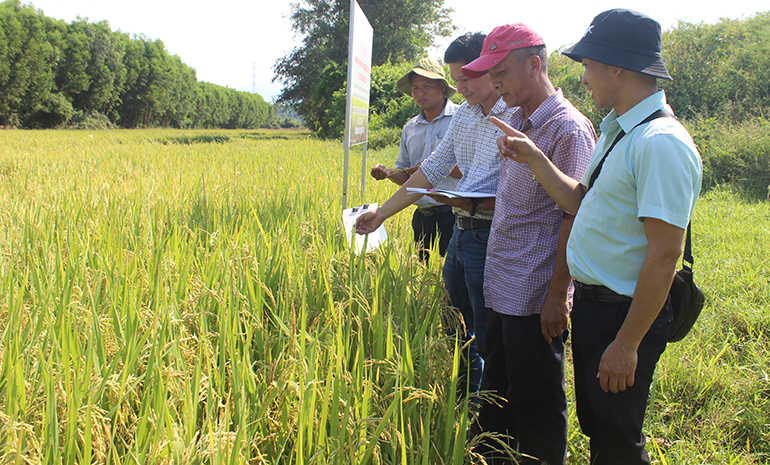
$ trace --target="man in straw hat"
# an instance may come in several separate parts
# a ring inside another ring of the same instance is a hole
[[[648,16],[629,10],[613,9],[597,15],[581,40],[562,53],[584,65],[583,84],[588,88],[597,107],[613,109],[600,124],[601,134],[589,167],[580,183],[563,175],[524,134],[500,122],[508,137],[498,141],[502,154],[530,166],[550,195],[566,210],[577,213],[567,247],[567,261],[576,286],[572,317],[572,341],[578,418],[583,432],[590,438],[591,464],[649,464],[642,425],[655,365],[666,346],[673,316],[668,296],[684,236],[701,187],[702,161],[686,129],[675,119],[662,90],[657,89],[657,79],[671,79],[661,56],[661,30],[659,24]]]
[[[489,310],[486,332],[488,354],[481,389],[494,392],[505,400],[485,402],[481,408],[478,422],[484,431],[506,434],[514,439],[508,445],[522,455],[516,463],[545,462],[554,465],[565,463],[567,444],[567,405],[564,378],[564,345],[568,322],[571,280],[564,258],[564,250],[573,218],[557,205],[537,181],[528,167],[506,159],[501,165],[494,217],[489,238],[484,276],[484,298]],[[550,81],[547,73],[548,55],[542,36],[526,25],[519,23],[499,26],[488,35],[479,58],[462,68],[463,74],[471,78],[488,74],[495,89],[513,111],[509,123],[527,134],[558,167],[570,176],[579,178],[588,165],[595,141],[595,132],[589,120],[576,109]],[[493,450],[498,447],[494,441],[487,441],[478,451],[490,458],[497,455],[493,463],[508,463],[512,461]]]
[[[397,81],[397,87],[404,93],[412,96],[421,111],[417,115],[407,122],[402,131],[400,150],[394,169],[389,169],[379,163],[371,169],[371,176],[378,180],[387,179],[401,186],[414,172],[419,164],[433,152],[441,141],[449,126],[457,106],[448,99],[457,91],[446,79],[443,68],[433,59],[423,58],[413,65],[411,69]],[[438,240],[439,253],[443,256],[451,238],[454,219],[451,207],[425,196],[414,203],[417,207],[413,215],[412,222],[414,237],[421,259],[427,260],[428,253],[434,241]],[[442,189],[455,190],[460,172],[456,170],[453,175],[443,180],[437,187]]]

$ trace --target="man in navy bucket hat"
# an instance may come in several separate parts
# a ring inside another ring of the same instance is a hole
[[[701,158],[686,129],[676,120],[662,90],[657,89],[657,79],[671,79],[661,56],[661,28],[656,21],[638,12],[616,9],[598,14],[578,43],[562,52],[584,65],[583,81],[598,108],[613,109],[600,124],[601,134],[586,173],[579,183],[563,175],[525,135],[502,123],[498,124],[507,136],[497,141],[503,155],[529,166],[551,197],[565,210],[576,214],[567,247],[567,263],[576,287],[571,317],[573,355],[578,419],[582,430],[590,439],[591,465],[650,464],[642,426],[655,367],[665,348],[672,322],[672,309],[668,296],[687,227],[700,191],[702,172]]]

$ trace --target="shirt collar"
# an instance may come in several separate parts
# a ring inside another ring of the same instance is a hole
[[[622,130],[627,133],[646,118],[659,109],[664,109],[673,113],[667,103],[665,92],[661,89],[643,100],[633,107],[627,112],[620,116],[613,110],[606,116],[600,125],[600,129],[602,133],[607,133],[612,122],[616,121]]]
[[[562,90],[560,88],[556,88],[555,92],[550,95],[528,118],[521,107],[516,108],[513,119],[517,119],[521,121],[521,128],[524,128],[527,121],[530,122],[531,127],[537,127],[548,121],[554,109],[558,107],[564,99]]]
[[[425,111],[421,110],[420,111],[417,118],[417,122],[423,124],[428,124],[439,120],[444,117],[454,115],[454,114],[458,106],[450,100],[445,98],[445,104],[441,114],[429,122],[425,119],[424,112]]]
[[[507,105],[503,99],[499,98],[489,113],[489,116],[497,116],[503,113],[508,109]]]

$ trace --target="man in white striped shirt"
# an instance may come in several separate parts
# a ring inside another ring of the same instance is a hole
[[[493,88],[488,74],[473,80],[463,75],[461,69],[479,56],[486,35],[468,33],[455,40],[447,49],[444,59],[449,64],[452,78],[466,101],[455,113],[450,126],[440,144],[431,155],[391,198],[375,211],[362,215],[357,222],[357,233],[366,234],[372,232],[388,218],[415,202],[421,195],[407,194],[407,187],[431,188],[439,184],[457,166],[462,174],[457,186],[457,191],[490,195],[480,199],[433,197],[452,206],[457,221],[446,254],[443,275],[452,306],[457,307],[463,316],[466,330],[464,339],[471,342],[465,358],[469,365],[460,372],[470,374],[463,385],[470,392],[477,391],[480,383],[486,349],[485,343],[486,309],[483,293],[483,281],[487,242],[493,215],[501,161],[495,140],[503,133],[488,119],[492,116],[508,121],[514,109],[509,109]]]

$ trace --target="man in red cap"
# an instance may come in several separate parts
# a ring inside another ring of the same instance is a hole
[[[491,308],[487,316],[487,358],[481,390],[492,390],[506,401],[498,403],[488,401],[482,405],[479,422],[483,430],[507,434],[515,439],[511,446],[521,454],[518,463],[548,463],[553,465],[565,463],[567,444],[567,406],[564,379],[564,341],[566,337],[571,296],[571,280],[565,259],[565,248],[573,217],[557,205],[534,177],[530,167],[506,159],[501,165],[495,210],[488,244],[484,280],[484,296],[487,307]],[[496,28],[488,35],[479,58],[462,68],[463,74],[471,78],[489,73],[493,86],[509,107],[515,107],[509,124],[527,134],[558,168],[572,178],[579,179],[588,165],[596,137],[592,124],[549,81],[547,69],[548,56],[542,36],[524,24],[507,24]]]
[[[672,308],[668,296],[687,226],[700,190],[703,163],[687,130],[674,118],[663,91],[657,88],[657,79],[671,79],[661,56],[661,26],[648,16],[630,10],[616,9],[598,14],[581,40],[562,53],[584,65],[583,84],[588,88],[597,107],[613,109],[600,124],[601,136],[587,172],[580,183],[568,177],[524,134],[500,122],[508,137],[499,142],[502,154],[531,168],[556,202],[576,215],[567,247],[567,262],[575,283],[575,297],[572,315],[572,342],[578,419],[582,430],[590,439],[592,465],[649,464],[642,426],[655,366],[666,345],[672,323]]]

